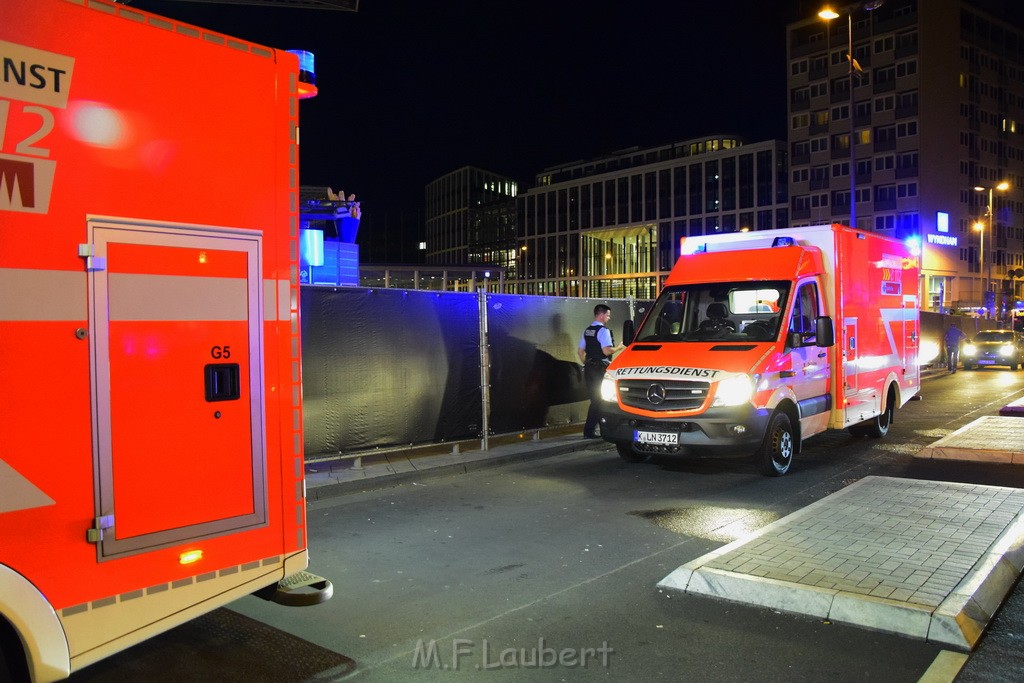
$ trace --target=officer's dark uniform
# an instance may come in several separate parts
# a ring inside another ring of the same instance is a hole
[[[610,363],[610,358],[604,354],[602,345],[598,338],[598,332],[603,329],[607,329],[611,340],[611,346],[615,346],[611,330],[600,324],[594,323],[585,329],[583,334],[585,359],[584,364],[584,378],[590,399],[590,403],[584,427],[584,438],[594,438],[600,412],[600,387],[607,367]]]

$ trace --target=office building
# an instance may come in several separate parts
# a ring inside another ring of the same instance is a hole
[[[426,260],[427,265],[453,265],[484,264],[503,265],[511,260],[515,242],[515,200],[519,184],[511,178],[470,166],[466,166],[449,173],[429,183],[425,188]]]
[[[545,169],[536,176],[534,187],[518,195],[516,258],[506,271],[506,291],[543,295],[653,298],[678,257],[681,236],[781,227],[788,225],[787,154],[782,140],[745,144],[739,136],[711,136],[643,149],[633,148],[588,161],[575,162]]]

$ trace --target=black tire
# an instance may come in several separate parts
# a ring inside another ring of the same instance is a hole
[[[894,408],[892,398],[890,395],[890,399],[886,408],[877,416],[873,419],[867,422],[866,435],[870,438],[882,438],[886,436],[890,428],[892,421]]]
[[[616,446],[619,456],[624,460],[631,463],[640,463],[648,461],[651,457],[650,454],[644,453],[636,453],[633,449],[631,443],[616,442]]]
[[[0,615],[0,681],[16,683],[30,683],[30,678],[27,663],[17,634],[4,618]]]
[[[1017,371],[1019,367],[1019,363],[1011,363],[1009,367],[1011,371]]]
[[[796,447],[795,435],[790,418],[783,412],[777,412],[772,415],[762,443],[755,455],[758,468],[761,473],[766,476],[778,477],[787,473],[791,467]]]
[[[886,436],[890,428],[892,421],[894,407],[892,397],[890,397],[889,403],[885,410],[874,418],[849,426],[848,430],[850,434],[856,437],[881,438]]]
[[[970,365],[965,363],[963,366],[963,369],[967,371],[970,371],[974,369],[974,367]]]

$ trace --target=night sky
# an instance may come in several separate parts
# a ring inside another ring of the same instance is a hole
[[[273,47],[311,50],[315,55],[319,96],[301,103],[301,180],[304,185],[328,185],[356,195],[374,213],[421,209],[425,184],[466,164],[509,175],[527,186],[547,166],[594,157],[631,146],[649,146],[717,133],[735,133],[752,142],[786,135],[785,23],[815,14],[823,3],[804,0],[606,1],[555,0],[512,2],[440,0],[433,2],[361,0],[358,13],[155,0],[133,0],[131,6]]]

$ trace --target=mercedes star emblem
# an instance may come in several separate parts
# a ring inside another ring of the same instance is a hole
[[[659,383],[653,383],[648,387],[647,397],[649,402],[654,405],[658,405],[664,402],[666,398],[666,390],[663,384]]]

